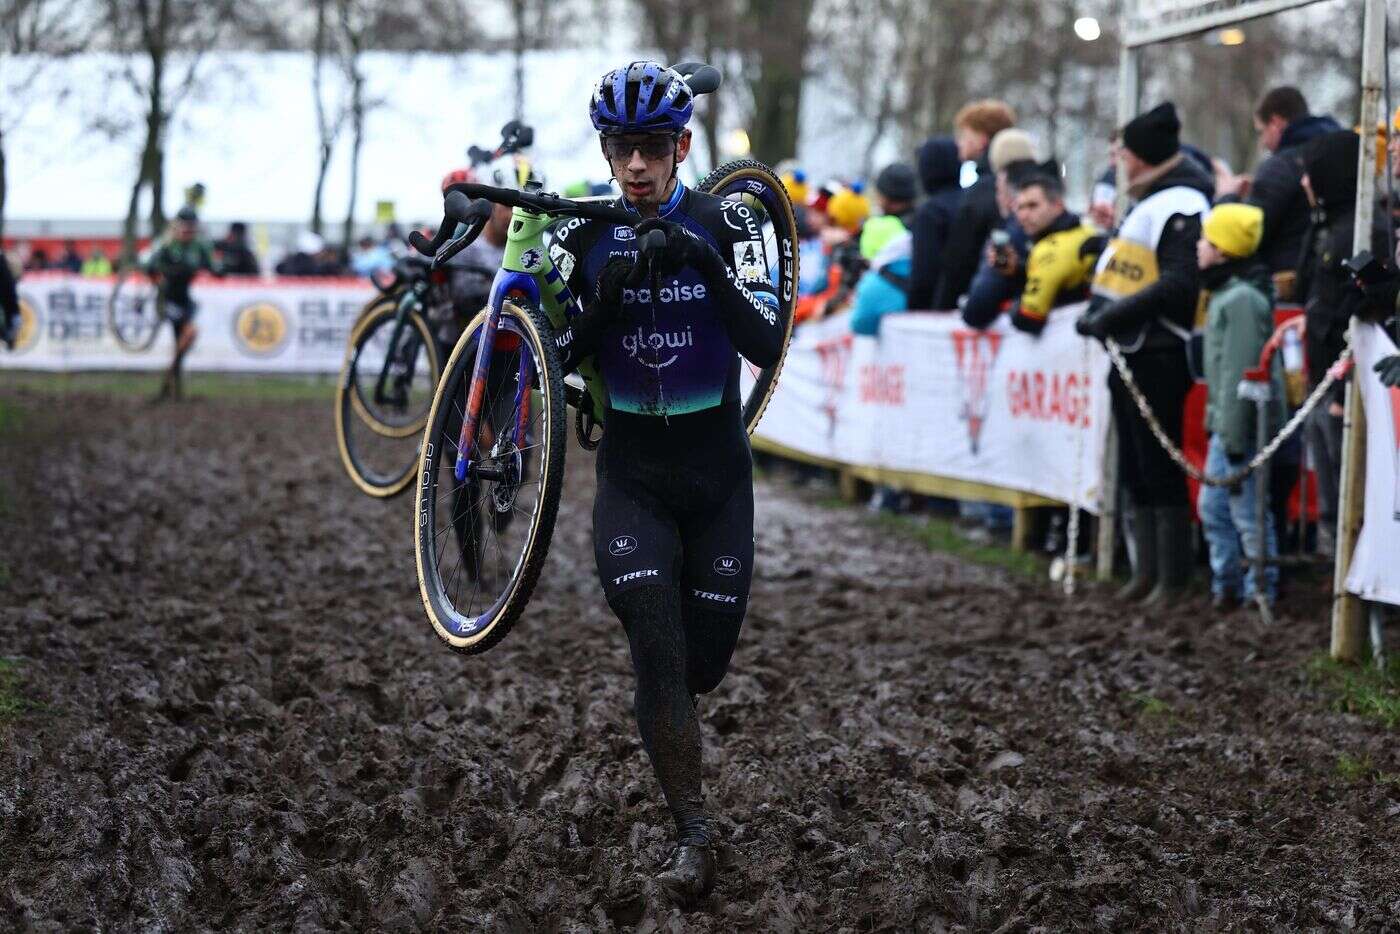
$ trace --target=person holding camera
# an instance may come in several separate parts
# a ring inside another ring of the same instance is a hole
[[[1016,192],[1021,181],[1038,171],[1033,140],[1022,130],[1011,128],[998,133],[992,144],[989,159],[995,170],[995,192],[1000,221],[987,237],[982,261],[960,306],[963,319],[968,326],[981,330],[987,328],[1022,291],[1025,283],[1025,266],[1032,244],[1013,212]]]
[[[1304,300],[1305,344],[1310,388],[1319,384],[1345,348],[1350,318],[1363,314],[1364,294],[1356,289],[1347,261],[1352,256],[1360,138],[1354,131],[1341,130],[1314,139],[1302,149],[1302,184],[1313,213],[1299,264],[1298,289]],[[1318,517],[1316,551],[1324,556],[1334,554],[1341,472],[1345,381],[1340,379],[1309,416],[1304,431],[1318,483]],[[1388,238],[1384,216],[1378,212],[1372,225],[1372,253],[1385,256]]]
[[[1092,246],[1098,232],[1066,208],[1064,184],[1057,173],[1038,171],[1023,179],[1017,190],[1014,210],[1017,221],[1032,243],[1027,260],[1025,286],[1011,313],[1011,324],[1019,330],[1035,335],[1042,331],[1053,308],[1086,299],[1098,251]]]

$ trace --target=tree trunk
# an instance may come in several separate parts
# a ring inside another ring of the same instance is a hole
[[[526,0],[513,0],[512,11],[514,24],[513,37],[514,77],[514,119],[524,121],[525,90],[525,60],[526,28]]]
[[[750,0],[748,22],[756,31],[753,36],[757,65],[751,84],[754,102],[754,113],[750,135],[751,147],[757,158],[771,165],[796,154],[798,138],[805,63],[810,37],[810,18],[813,0]]]
[[[132,187],[126,216],[123,225],[123,233],[119,264],[131,263],[137,255],[136,242],[140,193],[146,182],[147,153],[143,151],[140,161],[137,176]]]
[[[6,162],[3,131],[0,131],[0,242],[2,242],[4,227],[7,192],[7,185]]]
[[[358,70],[356,65],[351,75],[351,118],[352,144],[350,168],[350,190],[348,206],[342,240],[342,250],[345,255],[349,255],[353,234],[356,201],[358,194],[358,178],[360,157],[363,138],[365,111],[363,99],[364,77]]]
[[[317,18],[313,54],[313,92],[318,132],[318,164],[310,226],[312,232],[320,236],[323,227],[322,204],[325,181],[334,146],[334,135],[328,120],[323,95],[323,73],[327,35],[326,8],[327,0],[317,0],[316,14]]]
[[[153,46],[149,51],[151,63],[151,77],[148,97],[147,136],[142,162],[142,172],[151,189],[152,199],[150,218],[150,229],[153,237],[159,236],[163,231],[165,224],[163,205],[164,163],[163,137],[167,115],[164,110],[163,78],[165,53],[163,48]]]

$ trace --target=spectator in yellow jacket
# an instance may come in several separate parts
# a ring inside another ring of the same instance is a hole
[[[1039,170],[1020,181],[1015,199],[1014,208],[1017,220],[1032,243],[1026,266],[1026,285],[1011,314],[1011,323],[1020,330],[1038,335],[1044,327],[1052,308],[1087,299],[1094,268],[1100,251],[1096,230],[1066,208],[1064,186],[1058,175]]]

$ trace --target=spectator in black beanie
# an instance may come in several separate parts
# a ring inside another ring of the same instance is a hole
[[[1165,103],[1133,119],[1123,129],[1121,159],[1128,176],[1130,196],[1136,201],[1105,249],[1096,268],[1090,307],[1075,324],[1079,333],[1102,340],[1111,338],[1121,346],[1130,371],[1172,443],[1181,446],[1184,398],[1192,383],[1183,342],[1192,327],[1200,288],[1196,249],[1204,214],[1209,210],[1213,180],[1180,150],[1180,123],[1173,104]],[[1118,595],[1160,605],[1186,586],[1191,568],[1191,513],[1184,476],[1153,436],[1116,369],[1109,376],[1112,410],[1119,437],[1120,475],[1127,497],[1135,557],[1133,580]]]
[[[917,197],[917,183],[913,168],[905,162],[889,164],[878,173],[875,182],[876,200],[882,214],[899,218],[907,230],[913,222],[914,204]]]

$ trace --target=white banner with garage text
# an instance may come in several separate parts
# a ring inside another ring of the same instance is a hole
[[[1384,386],[1373,368],[1376,362],[1398,352],[1396,345],[1384,329],[1374,324],[1353,324],[1354,378],[1358,378],[1365,413],[1366,445],[1363,525],[1357,541],[1346,581],[1346,590],[1368,600],[1400,605],[1400,388]]]
[[[349,332],[366,302],[377,293],[365,279],[200,278],[190,290],[197,307],[198,338],[185,363],[187,370],[337,373],[342,366]],[[112,278],[86,278],[66,273],[27,273],[18,284],[21,312],[21,328],[15,352],[0,351],[0,368],[43,370],[160,370],[170,364],[174,331],[166,324],[150,348],[136,353],[123,348],[110,333],[108,308],[113,292]]]
[[[1106,379],[1109,362],[1100,345],[1076,335],[1073,324],[1083,305],[1058,308],[1038,338],[1012,329],[1001,319],[985,332],[967,327],[956,313],[906,312],[883,317],[879,337],[854,336],[846,315],[804,324],[796,329],[777,389],[756,432],[758,438],[815,458],[888,472],[891,484],[898,486],[898,474],[918,474],[969,481],[1041,495],[1098,513],[1104,443],[1110,412]]]

